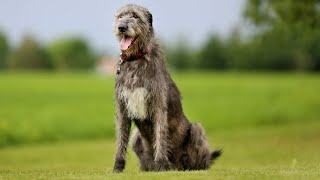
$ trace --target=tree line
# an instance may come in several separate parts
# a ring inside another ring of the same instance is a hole
[[[247,0],[243,13],[246,33],[236,28],[229,36],[223,38],[216,34],[211,34],[201,46],[196,48],[188,45],[188,41],[183,38],[179,39],[175,45],[165,46],[168,63],[170,67],[179,70],[199,69],[218,70],[227,70],[231,69],[242,70],[278,70],[319,71],[320,67],[320,0],[310,0],[306,1],[296,0]],[[18,47],[11,48],[6,38],[5,34],[0,32],[0,69],[59,69],[63,70],[78,69],[90,69],[94,66],[99,57],[85,39],[74,37],[60,39],[46,46],[41,45],[35,38],[29,35],[25,36]]]
[[[0,33],[0,69],[16,69],[21,70],[28,69],[51,70],[55,69],[60,70],[89,69],[93,67],[97,59],[97,56],[94,50],[88,44],[86,40],[80,37],[71,37],[59,39],[53,42],[46,46],[44,46],[31,35],[25,35],[17,48],[11,48],[6,37],[4,33]]]
[[[178,41],[173,47],[167,47],[168,54],[167,55],[169,63],[175,68],[183,70],[188,69],[213,69],[224,70],[228,69],[245,70],[277,70],[320,71],[320,0],[310,0],[306,1],[294,0],[247,0],[243,14],[243,18],[246,25],[246,30],[251,32],[245,34],[237,28],[226,38],[213,34],[208,39],[200,48],[196,49],[187,46],[189,43],[182,40]]]

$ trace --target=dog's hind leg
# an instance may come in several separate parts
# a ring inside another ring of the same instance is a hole
[[[140,169],[143,171],[151,171],[155,170],[154,160],[153,153],[151,150],[152,149],[147,148],[147,147],[144,141],[143,141],[139,132],[138,129],[135,129],[131,139],[133,151],[135,152],[140,162]]]
[[[186,156],[185,154],[181,160],[182,166],[183,166],[185,170],[204,170],[209,168],[215,159],[219,157],[221,155],[222,151],[220,150],[212,152],[210,150],[204,130],[202,126],[198,123],[194,123],[190,125],[190,135],[188,140],[186,144]]]

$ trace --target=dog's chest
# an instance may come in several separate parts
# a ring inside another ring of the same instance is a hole
[[[127,109],[128,115],[130,118],[135,119],[146,119],[147,117],[147,109],[146,105],[147,91],[145,88],[139,87],[140,88],[135,88],[131,90],[125,87],[123,87],[120,92],[120,97],[123,101],[124,102]]]

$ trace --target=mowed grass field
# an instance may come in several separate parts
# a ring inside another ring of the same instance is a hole
[[[127,167],[123,174],[111,174],[115,147],[114,130],[113,77],[105,77],[94,74],[79,73],[71,74],[37,73],[14,73],[2,72],[0,78],[0,179],[33,179],[37,178],[88,179],[139,179],[143,178],[158,179],[166,178],[171,179],[179,178],[196,179],[240,179],[272,179],[276,178],[297,179],[320,179],[320,75],[310,74],[240,73],[178,73],[173,76],[183,96],[183,106],[186,114],[192,122],[201,122],[205,128],[212,148],[224,148],[224,154],[209,171],[182,172],[148,173],[139,172],[137,160],[133,152],[129,149]]]

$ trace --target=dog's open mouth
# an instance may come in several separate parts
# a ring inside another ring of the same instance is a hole
[[[130,37],[126,35],[123,35],[123,36],[120,42],[120,47],[122,51],[123,49],[123,51],[128,49],[131,44],[133,43],[133,39],[135,38],[131,37]]]

